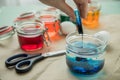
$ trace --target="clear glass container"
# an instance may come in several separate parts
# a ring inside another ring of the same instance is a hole
[[[46,28],[48,29],[48,33],[51,39],[55,37],[58,33],[60,29],[59,15],[58,11],[54,8],[49,8],[44,10],[38,11],[36,13],[36,22],[43,22],[44,23]]]
[[[18,37],[18,39],[21,49],[25,51],[35,51],[43,48],[44,44],[44,41],[46,41],[44,35],[45,31],[46,33],[46,28],[44,28],[44,24],[35,22],[24,22],[26,23],[19,24],[16,29]]]
[[[90,29],[94,29],[98,28],[99,24],[99,20],[100,16],[101,5],[98,1],[94,0],[91,0],[91,3],[88,3],[88,8],[87,17],[83,19],[82,20],[83,25],[87,28]]]
[[[66,38],[66,44],[67,42],[66,49],[66,62],[69,68],[72,72],[84,75],[89,75],[94,74],[102,70],[102,67],[103,69],[105,59],[104,58],[104,53],[106,45],[104,42],[97,38],[91,35],[85,34],[82,35],[77,33],[78,32],[72,32],[74,33],[70,33]]]
[[[4,27],[0,27],[0,40],[3,40],[11,37],[11,35],[12,37],[15,32],[13,27],[11,26],[2,26]]]

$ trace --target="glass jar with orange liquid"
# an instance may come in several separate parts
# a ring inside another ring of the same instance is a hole
[[[52,39],[55,38],[58,33],[60,29],[60,25],[58,24],[60,24],[59,19],[59,14],[56,9],[57,8],[49,8],[41,11],[38,11],[36,14],[37,19],[36,20],[38,23],[39,21],[44,23],[46,28],[48,29],[48,33],[50,38]]]
[[[83,25],[87,28],[92,29],[98,28],[99,24],[99,20],[100,14],[101,5],[96,1],[90,1],[92,2],[88,4],[88,10],[87,17],[83,19],[82,20]]]

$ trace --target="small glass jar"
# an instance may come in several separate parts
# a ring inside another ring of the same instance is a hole
[[[22,50],[27,51],[35,51],[43,48],[45,39],[44,36],[45,31],[46,33],[46,29],[45,29],[43,24],[42,23],[32,22],[24,22],[26,23],[19,24],[16,29],[17,33],[20,46]]]
[[[11,37],[11,35],[12,37],[15,32],[13,27],[11,26],[2,26],[4,27],[0,27],[0,40],[3,40]]]
[[[56,9],[52,8],[49,8],[44,10],[38,11],[36,13],[36,22],[43,22],[44,23],[46,28],[48,29],[48,33],[51,39],[54,38],[55,38],[56,35],[59,34],[60,26],[59,18],[59,14],[57,10],[56,12]]]
[[[89,75],[94,74],[102,70],[102,67],[103,69],[105,59],[104,58],[104,53],[106,45],[104,42],[97,38],[91,35],[89,35],[85,34],[81,35],[76,32],[74,32],[70,34],[66,37],[66,44],[67,42],[66,51],[66,62],[69,68],[72,72],[84,75]]]
[[[17,25],[18,25],[25,22],[35,22],[35,13],[33,12],[26,12],[21,14],[15,19],[14,24]]]
[[[99,21],[100,15],[101,11],[100,13],[101,8],[101,4],[96,0],[91,0],[91,3],[88,3],[88,8],[87,17],[83,19],[82,20],[83,25],[87,28],[90,29],[95,29],[99,27]]]

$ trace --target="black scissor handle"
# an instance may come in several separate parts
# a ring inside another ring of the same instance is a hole
[[[30,60],[26,60],[22,61],[17,64],[16,64],[15,68],[17,73],[23,73],[28,71],[32,69],[32,64],[34,63]]]
[[[6,66],[8,67],[16,65],[17,63],[21,61],[26,59],[29,55],[27,54],[18,54],[13,56],[12,56],[5,61]]]
[[[38,61],[42,60],[46,57],[42,56],[39,56],[33,59],[34,60],[30,59],[26,60],[20,62],[16,64],[15,68],[17,73],[23,73],[27,72],[32,69],[33,64],[37,62]]]

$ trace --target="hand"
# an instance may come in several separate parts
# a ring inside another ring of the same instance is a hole
[[[40,0],[41,2],[50,6],[56,7],[57,8],[69,15],[74,21],[75,19],[75,17],[73,9],[67,4],[66,4],[65,0]],[[81,14],[81,17],[84,18],[86,17],[87,13],[87,5],[89,1],[90,3],[90,0],[73,0],[77,6]]]

